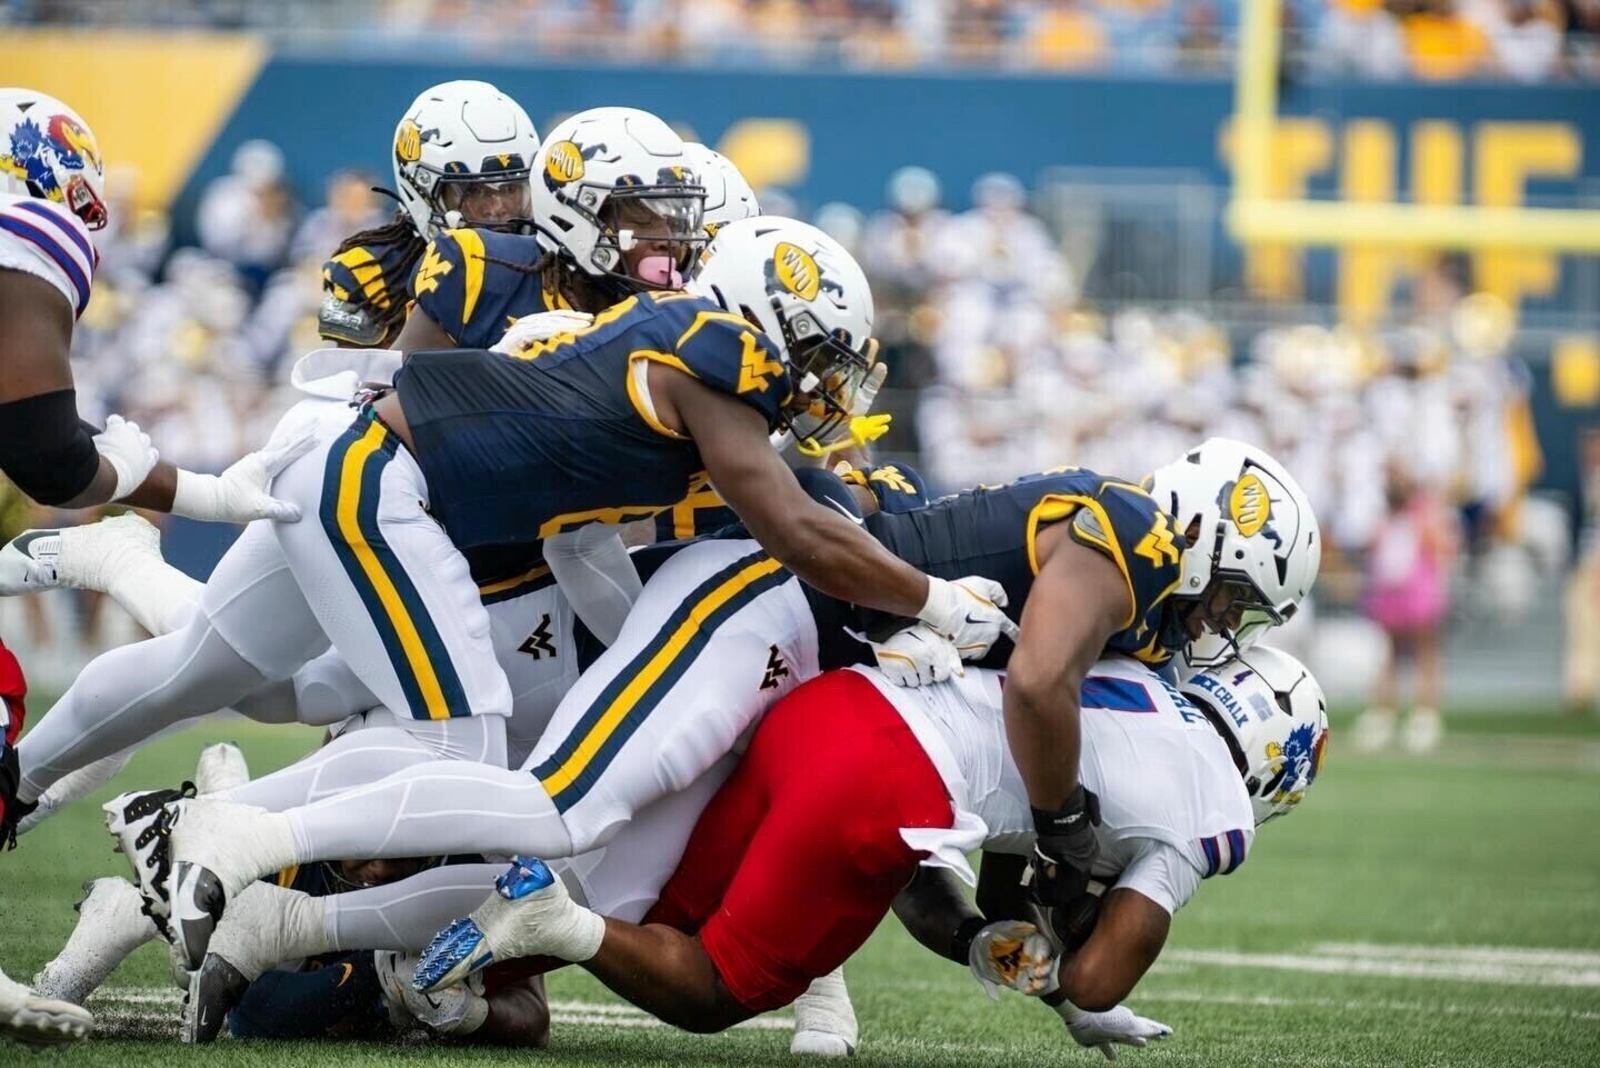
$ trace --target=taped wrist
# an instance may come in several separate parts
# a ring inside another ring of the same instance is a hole
[[[61,505],[74,499],[90,486],[99,470],[100,456],[93,443],[94,428],[78,419],[74,389],[65,389],[0,403],[0,425],[6,428],[0,436],[0,468],[25,494],[42,505]]]

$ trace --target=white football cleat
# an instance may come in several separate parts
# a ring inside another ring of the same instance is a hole
[[[207,796],[242,786],[250,783],[250,772],[245,756],[236,744],[229,742],[208,745],[200,754],[194,778],[195,785],[198,796]]]
[[[59,584],[70,588],[108,592],[112,577],[127,570],[133,557],[147,557],[161,563],[159,530],[137,513],[130,512],[93,523],[60,529],[60,548],[55,565]]]
[[[169,922],[170,937],[191,969],[199,969],[206,955],[211,936],[229,901],[260,878],[296,863],[294,842],[286,817],[252,806],[202,798],[187,801],[172,807],[167,825],[170,836],[170,874],[168,878]]]
[[[148,907],[148,914],[165,933],[165,922],[170,910],[167,894],[170,869],[170,845],[168,837],[175,804],[193,796],[193,784],[185,783],[180,788],[130,792],[117,796],[102,806],[108,830],[116,841],[115,849],[126,856],[134,874],[134,883]]]
[[[29,529],[11,539],[0,551],[0,596],[11,596],[54,588],[60,584],[57,566],[61,549],[61,531],[57,529]]]
[[[437,934],[418,963],[412,980],[416,990],[426,993],[458,984],[494,962],[545,954],[578,964],[592,958],[599,949],[605,933],[604,918],[573,901],[563,882],[540,860],[517,857],[495,883],[495,891],[468,917],[454,921]]]
[[[145,911],[142,896],[133,884],[121,877],[105,877],[83,884],[87,895],[75,908],[79,914],[77,924],[62,950],[33,978],[33,988],[40,996],[81,1005],[135,949],[160,937],[159,929]]]
[[[218,1037],[226,1017],[248,986],[265,972],[283,962],[316,956],[333,949],[325,934],[323,902],[304,893],[257,880],[234,895],[209,938],[208,949],[199,968],[191,976],[180,1032],[184,1042],[207,1043]]]
[[[1443,738],[1444,730],[1442,718],[1437,709],[1420,705],[1412,709],[1404,728],[1402,742],[1406,750],[1412,753],[1429,753],[1437,750]]]
[[[815,981],[793,1003],[795,1030],[790,1046],[791,1054],[817,1056],[849,1056],[854,1054],[858,1041],[858,1025],[840,967]]]
[[[0,1035],[30,1045],[54,1045],[83,1039],[94,1027],[94,1018],[82,1007],[65,1002],[42,997],[8,977],[0,970]]]

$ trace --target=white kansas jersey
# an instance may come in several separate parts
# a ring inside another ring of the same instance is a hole
[[[1133,659],[1114,657],[1099,660],[1082,686],[1080,781],[1099,798],[1102,822],[1097,831],[1101,850],[1094,874],[1137,889],[1172,912],[1189,898],[1204,877],[1232,872],[1244,861],[1255,832],[1250,800],[1224,741],[1203,715],[1159,676]],[[983,824],[982,847],[988,851],[1022,854],[1032,850],[1033,826],[1026,792],[1007,745],[1002,708],[1004,673],[968,667],[964,676],[933,686],[911,689],[894,686],[873,669],[861,669],[900,711],[945,779],[958,811]],[[953,854],[978,844],[968,839],[941,850],[939,843],[911,842],[934,853],[930,860],[971,876]]]
[[[48,200],[0,194],[0,268],[21,271],[43,279],[60,291],[73,307],[75,318],[81,315],[88,303],[98,256],[85,225],[67,208]]]

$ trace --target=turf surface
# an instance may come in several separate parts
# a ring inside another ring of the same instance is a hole
[[[1450,1065],[1515,1066],[1600,1064],[1600,736],[1590,723],[1501,714],[1465,722],[1436,757],[1356,757],[1340,749],[1337,729],[1324,774],[1303,810],[1262,830],[1249,862],[1235,875],[1210,881],[1177,920],[1168,953],[1129,1002],[1175,1028],[1174,1038],[1143,1051],[1123,1050],[1125,1063],[1159,1065]],[[787,1023],[781,1014],[720,1036],[699,1038],[654,1025],[573,969],[551,981],[557,1016],[548,1053],[440,1045],[227,1042],[204,1050],[181,1047],[174,1041],[176,1005],[159,947],[151,946],[125,964],[96,1003],[102,1033],[86,1046],[35,1055],[0,1045],[0,1064],[161,1065],[465,1064],[550,1059],[568,1065],[741,1065],[789,1062]],[[918,949],[891,921],[845,969],[863,1029],[859,1065],[1095,1064],[1100,1056],[1074,1046],[1054,1016],[1016,996],[988,1002],[965,972]],[[24,839],[18,852],[1,856],[0,960],[12,975],[26,978],[56,950],[76,919],[70,907],[84,878],[122,872],[91,804],[83,804]],[[309,732],[228,723],[207,726],[144,751],[113,787],[171,782],[187,775],[202,741],[237,738],[259,774],[292,759],[315,741]]]

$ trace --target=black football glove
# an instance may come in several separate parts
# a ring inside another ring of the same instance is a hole
[[[1098,842],[1094,829],[1101,823],[1097,796],[1080,784],[1058,811],[1032,809],[1036,838],[1027,881],[1032,899],[1042,906],[1053,908],[1065,906],[1087,892],[1090,880],[1090,869],[1098,854]]]

